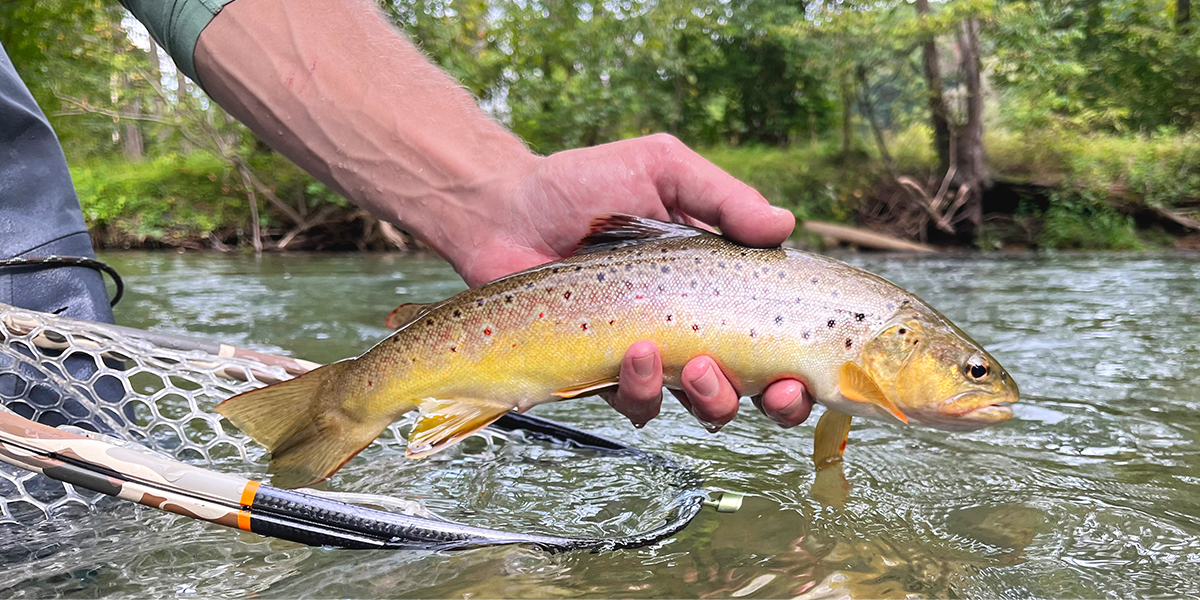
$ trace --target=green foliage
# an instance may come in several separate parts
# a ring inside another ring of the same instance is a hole
[[[838,147],[831,142],[817,145],[795,145],[786,149],[759,147],[730,148],[726,147],[703,149],[701,154],[731,174],[755,188],[774,204],[790,209],[801,219],[851,221],[860,205],[877,181],[883,169],[876,161],[865,160],[847,163],[840,158]]]
[[[995,169],[1006,178],[1029,181],[1087,193],[1094,197],[1115,199],[1128,203],[1168,209],[1197,202],[1200,198],[1200,133],[1147,136],[1082,133],[1068,129],[1051,127],[1043,130],[1019,133],[1003,130],[992,131],[987,140],[989,156]]]
[[[1051,194],[1049,208],[1041,215],[1042,225],[1038,240],[1039,247],[1053,249],[1142,250],[1143,245],[1136,232],[1132,217],[1118,213],[1110,204],[1087,194],[1061,192]]]
[[[1193,128],[1200,120],[1200,33],[1174,26],[1176,0],[1045,0],[1037,2],[1013,2],[1000,10],[991,34],[995,42],[993,82],[1006,94],[1006,119],[1014,129],[1026,130],[1044,126],[1052,122],[1082,130],[1101,129],[1118,132],[1151,132],[1161,127]]]
[[[232,183],[227,163],[209,154],[197,151],[189,155],[166,154],[151,161],[134,164],[116,160],[75,167],[72,172],[85,218],[90,229],[114,244],[141,244],[149,241],[171,243],[189,239],[204,238],[217,229],[247,223],[249,213],[245,199]]]

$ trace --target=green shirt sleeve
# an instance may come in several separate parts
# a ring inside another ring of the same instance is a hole
[[[120,0],[121,4],[133,13],[147,28],[154,39],[174,60],[178,68],[195,82],[199,82],[195,71],[194,58],[194,51],[200,34],[222,8],[234,0]]]

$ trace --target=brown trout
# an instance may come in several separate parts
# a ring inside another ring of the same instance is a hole
[[[745,248],[715,234],[687,226],[619,215],[598,218],[573,256],[509,276],[432,305],[406,305],[390,316],[403,322],[398,330],[359,358],[339,361],[292,379],[230,398],[215,409],[271,451],[273,484],[292,488],[326,479],[404,413],[419,409],[420,416],[409,437],[407,456],[418,458],[440,451],[513,410],[523,411],[542,403],[591,394],[615,386],[624,351],[638,340],[652,340],[661,350],[666,387],[680,390],[680,374],[686,362],[700,355],[712,355],[740,395],[757,395],[770,383],[788,377],[802,381],[816,401],[828,408],[817,426],[814,459],[819,467],[841,460],[852,415],[950,430],[970,430],[1007,420],[1019,395],[1017,384],[986,351],[921,299],[877,276],[832,259],[793,250]]]

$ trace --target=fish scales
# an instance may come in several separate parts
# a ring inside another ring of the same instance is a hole
[[[761,250],[738,247],[714,236],[667,239],[598,255],[583,254],[459,295],[397,332],[368,356],[386,376],[372,379],[379,389],[363,399],[362,410],[400,410],[397,396],[412,400],[427,397],[504,398],[520,410],[558,399],[550,393],[573,384],[616,377],[624,348],[646,338],[660,346],[667,386],[678,387],[680,372],[689,359],[706,354],[715,357],[739,393],[753,396],[774,380],[793,375],[806,383],[817,397],[829,396],[837,386],[836,368],[861,353],[862,340],[908,297],[858,270],[814,255],[783,249]]]
[[[774,381],[791,377],[802,381],[813,398],[830,409],[817,426],[816,464],[840,461],[851,416],[917,423],[945,429],[973,429],[1008,419],[1019,390],[1001,366],[969,337],[914,295],[872,274],[831,259],[794,250],[746,248],[710,233],[677,225],[621,216],[601,218],[576,255],[468,290],[441,303],[405,313],[410,321],[361,357],[326,366],[292,380],[230,398],[216,409],[271,450],[276,485],[306,485],[327,477],[401,415],[418,408],[422,415],[409,437],[409,456],[421,457],[445,448],[507,412],[593,392],[616,382],[624,351],[636,341],[651,340],[661,351],[665,385],[679,390],[682,368],[697,355],[713,356],[740,395],[756,395]]]

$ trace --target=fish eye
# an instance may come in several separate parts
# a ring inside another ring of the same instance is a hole
[[[972,380],[979,381],[987,377],[990,371],[989,365],[984,359],[978,356],[972,356],[967,362],[965,369],[966,373]]]

